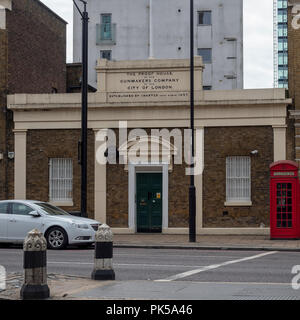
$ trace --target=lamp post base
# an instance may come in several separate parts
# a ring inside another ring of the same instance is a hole
[[[189,242],[196,242],[196,199],[196,190],[195,186],[191,185],[189,188]]]

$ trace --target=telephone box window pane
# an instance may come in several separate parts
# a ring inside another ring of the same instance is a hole
[[[276,193],[277,197],[276,201],[277,205],[277,220],[276,224],[278,228],[292,228],[292,214],[293,214],[292,210],[293,206],[292,199],[292,184],[290,183],[278,183],[277,186],[277,191]]]

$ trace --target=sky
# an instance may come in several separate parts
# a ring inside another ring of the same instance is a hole
[[[244,0],[244,88],[248,89],[253,88],[269,88],[273,87],[273,0]],[[73,50],[72,45],[73,11],[72,0],[40,0],[51,9],[68,22],[67,33],[67,62],[73,62],[72,53]]]

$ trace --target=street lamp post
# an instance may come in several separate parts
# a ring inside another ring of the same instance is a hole
[[[191,164],[192,170],[190,178],[189,195],[189,242],[196,242],[196,192],[194,176],[194,158],[195,152],[194,129],[194,1],[190,0],[190,117],[191,139],[191,156],[192,160]]]
[[[88,94],[88,22],[89,20],[88,13],[86,10],[87,2],[83,0],[78,0],[84,4],[84,10],[82,13],[75,1],[76,0],[72,0],[74,4],[82,18],[82,87],[81,85],[82,93],[82,102],[81,125],[81,149],[80,147],[81,155],[80,159],[81,169],[81,216],[87,216],[87,132]]]

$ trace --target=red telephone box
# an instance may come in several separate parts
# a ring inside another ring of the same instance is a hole
[[[299,196],[300,188],[298,176],[298,164],[294,162],[285,160],[287,161],[279,161],[270,165],[270,219],[271,239],[299,239],[300,235]]]

